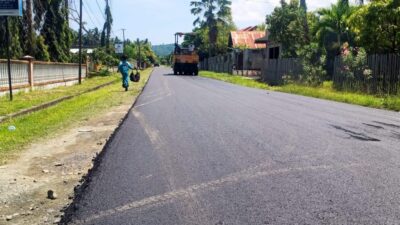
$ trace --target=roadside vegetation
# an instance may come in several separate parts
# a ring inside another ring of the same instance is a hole
[[[301,69],[283,74],[282,78],[272,82],[281,86],[269,86],[262,82],[244,77],[227,74],[208,72],[200,72],[201,76],[212,78],[244,86],[297,94],[383,109],[400,110],[400,91],[397,87],[399,74],[383,75],[376,69],[377,61],[369,56],[386,56],[379,60],[387,60],[400,53],[400,2],[395,0],[356,1],[338,0],[328,7],[310,11],[307,6],[307,0],[283,0],[270,14],[266,15],[265,23],[258,26],[260,30],[265,30],[268,34],[269,43],[277,43],[282,47],[278,58],[295,59]],[[206,1],[192,1],[192,14],[198,17],[195,22],[193,31],[198,35],[191,39],[199,48],[201,58],[207,58],[232,52],[241,52],[246,46],[235,49],[226,48],[228,42],[223,38],[229,36],[228,32],[237,28],[231,19],[231,1],[206,0]],[[384,64],[384,68],[379,70],[394,71],[398,69],[395,62],[391,64]],[[383,82],[389,76],[392,83]]]
[[[150,70],[144,70],[142,80],[139,84],[131,85],[131,91],[125,93],[121,87],[120,75],[115,74],[109,75],[108,71],[118,65],[121,55],[115,52],[114,46],[123,42],[121,38],[112,34],[113,18],[110,1],[106,0],[103,4],[98,4],[100,11],[99,16],[105,19],[102,27],[89,28],[86,22],[83,23],[82,46],[90,47],[93,51],[83,51],[82,63],[86,63],[86,58],[90,59],[92,72],[95,76],[84,80],[83,84],[66,87],[61,87],[49,90],[39,90],[15,94],[13,102],[8,101],[7,96],[0,97],[0,117],[15,113],[65,97],[71,96],[75,97],[43,110],[9,120],[0,123],[0,164],[23,148],[29,143],[41,138],[50,136],[78,122],[104,111],[109,108],[131,100],[139,93],[150,74]],[[72,23],[79,24],[79,13],[71,7],[70,1],[34,0],[26,0],[23,17],[9,17],[9,24],[11,36],[11,58],[18,59],[26,55],[32,56],[39,61],[79,63],[79,56],[73,51],[79,43],[79,33],[71,27]],[[134,40],[126,38],[124,52],[135,67],[147,68],[159,61],[156,55],[151,48],[151,43],[147,40]],[[0,18],[0,58],[6,58],[6,24],[4,18]],[[90,92],[86,92],[98,86],[112,82],[112,85]],[[10,125],[16,127],[15,131],[9,130]]]
[[[63,102],[53,107],[11,120],[0,124],[0,164],[4,164],[8,160],[12,158],[28,144],[41,138],[54,136],[55,133],[61,132],[79,122],[84,121],[91,117],[104,112],[111,107],[117,106],[129,102],[138,95],[144,86],[150,75],[152,69],[148,69],[142,72],[142,78],[139,84],[131,84],[130,92],[125,92],[121,87],[121,82],[116,82],[112,85],[93,92],[87,93],[72,99]],[[107,78],[109,80],[120,80],[120,76],[115,74]],[[16,131],[9,131],[8,126],[16,126]],[[37,95],[37,99],[44,99],[43,95]],[[34,101],[35,95],[32,95],[32,101]],[[75,88],[82,88],[77,86]]]
[[[73,9],[74,8],[69,1],[35,0],[26,0],[23,17],[9,17],[9,24],[11,36],[11,50],[10,54],[12,59],[19,59],[24,56],[29,55],[40,61],[62,62],[75,63],[79,63],[79,55],[70,51],[73,48],[77,48],[79,41],[79,32],[71,28],[73,23],[79,24],[79,12]],[[113,22],[114,22],[110,3],[112,1],[107,0],[102,4],[98,5],[103,14],[97,15],[105,19],[102,27],[89,28],[86,22],[83,23],[82,46],[94,46],[94,51],[89,53],[83,49],[83,63],[86,63],[84,59],[88,56],[95,65],[96,71],[101,67],[106,67],[111,68],[119,64],[120,55],[116,54],[114,48],[115,44],[123,42],[121,38],[112,34]],[[125,42],[124,54],[128,56],[131,61],[141,61],[143,68],[155,63],[159,63],[159,60],[151,48],[151,43],[146,40],[138,41],[127,38]],[[7,58],[5,34],[6,30],[5,21],[5,17],[0,17],[0,58]]]
[[[320,86],[323,82],[332,80],[334,75],[334,67],[338,68],[336,76],[340,76],[340,82],[335,82],[334,88],[373,94],[388,94],[379,90],[384,88],[371,88],[374,78],[381,79],[381,74],[374,74],[367,59],[369,55],[380,54],[400,54],[400,24],[399,1],[393,0],[358,1],[354,4],[347,0],[339,0],[329,7],[319,9],[315,11],[308,11],[306,0],[281,1],[280,6],[276,7],[272,13],[266,17],[269,39],[282,45],[283,51],[280,58],[296,58],[300,60],[303,70],[297,74],[285,74],[285,81],[291,81],[311,86]],[[335,58],[339,60],[340,55],[340,66],[335,65]],[[363,81],[364,85],[352,85]]]
[[[379,96],[353,92],[338,91],[333,88],[332,82],[326,81],[322,84],[318,86],[309,86],[299,83],[295,84],[293,83],[280,86],[270,86],[261,81],[237,75],[233,75],[224,73],[217,73],[205,71],[200,72],[200,76],[223,81],[242,86],[267,90],[283,92],[324,99],[347,103],[369,107],[399,111],[400,111],[400,96]]]
[[[239,85],[247,87],[263,89],[268,90],[270,90],[271,87],[267,84],[265,83],[251,78],[245,77],[238,75],[233,75],[226,73],[218,73],[207,71],[201,71],[199,74],[200,76],[213,79],[224,81],[230,83]]]
[[[94,77],[88,78],[83,81],[82,85],[76,85],[65,87],[61,87],[53,89],[47,90],[38,90],[27,92],[20,92],[15,95],[14,101],[10,102],[8,96],[0,97],[0,105],[3,105],[0,109],[0,117],[21,111],[27,109],[59,99],[64,97],[71,96],[79,94],[96,87],[110,82],[115,82],[119,81],[119,77],[115,76],[103,76],[95,75]]]

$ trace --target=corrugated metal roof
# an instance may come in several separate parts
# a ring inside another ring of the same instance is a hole
[[[238,31],[257,31],[257,26],[250,26],[245,28],[241,30]]]
[[[255,42],[256,40],[265,36],[265,32],[261,31],[232,31],[230,35],[231,43],[231,47],[236,48],[245,46],[250,49],[255,49],[266,48],[266,44],[256,44]]]

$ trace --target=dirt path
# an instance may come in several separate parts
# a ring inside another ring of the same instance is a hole
[[[41,141],[33,144],[24,151],[18,159],[6,165],[0,167],[0,224],[26,225],[27,224],[53,224],[58,223],[62,214],[62,209],[71,202],[74,193],[74,189],[80,182],[82,178],[92,166],[92,160],[103,148],[110,136],[118,126],[120,122],[126,114],[133,102],[129,102],[126,104],[112,108],[106,113],[83,122],[50,140]],[[54,191],[58,197],[52,201],[48,197],[48,190]]]

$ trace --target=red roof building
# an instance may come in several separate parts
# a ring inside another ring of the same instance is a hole
[[[265,36],[265,32],[263,31],[256,31],[256,27],[250,27],[237,31],[233,31],[230,33],[229,42],[229,47],[234,48],[244,48],[242,47],[249,49],[261,49],[266,48],[266,44],[262,43],[256,44],[256,40],[261,38]]]

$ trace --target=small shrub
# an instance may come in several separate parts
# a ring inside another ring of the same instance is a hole
[[[303,68],[303,71],[300,77],[299,81],[308,85],[313,86],[320,86],[323,82],[326,76],[326,71],[324,68],[326,61],[326,51],[322,48],[319,47],[317,43],[311,43],[311,44],[304,46],[297,51],[297,53],[300,57]]]
[[[372,79],[372,71],[368,68],[367,61],[367,54],[365,49],[363,48],[355,48],[349,47],[348,43],[344,43],[342,47],[342,51],[341,55],[342,55],[343,66],[341,69],[342,74],[347,78],[350,79],[355,79],[357,73],[362,74],[364,79],[368,80]]]

